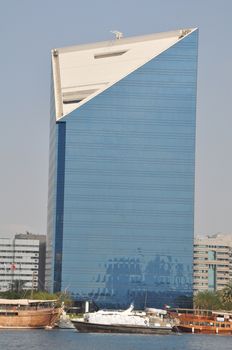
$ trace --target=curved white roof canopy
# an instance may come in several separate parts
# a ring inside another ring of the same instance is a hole
[[[52,50],[52,64],[53,72],[56,114],[56,121],[65,116],[123,78],[179,41],[185,36],[197,29],[183,29],[170,32],[161,33],[144,36],[134,37],[91,44],[75,46]]]

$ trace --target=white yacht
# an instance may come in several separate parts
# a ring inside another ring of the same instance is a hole
[[[85,313],[83,319],[73,319],[72,322],[77,330],[81,332],[114,333],[130,333],[153,334],[166,334],[171,333],[173,328],[175,325],[173,320],[168,317],[166,310],[152,308],[148,308],[144,311],[140,311],[134,310],[134,306],[132,305],[126,310],[100,310],[96,312],[92,312]]]

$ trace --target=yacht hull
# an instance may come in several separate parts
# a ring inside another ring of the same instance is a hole
[[[72,320],[72,322],[77,330],[82,333],[116,333],[137,334],[169,334],[173,331],[171,327],[161,327],[163,326],[155,327],[140,326],[120,325],[96,324],[87,322],[77,321]]]

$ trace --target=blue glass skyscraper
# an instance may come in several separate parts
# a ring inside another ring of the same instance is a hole
[[[123,307],[134,301],[137,307],[146,305],[161,306],[165,303],[177,304],[179,299],[192,294],[192,273],[194,218],[195,131],[196,119],[197,41],[198,30],[193,29],[170,32],[52,50],[52,76],[51,109],[49,189],[48,214],[47,287],[56,291],[68,289],[75,298],[94,299],[100,306]]]

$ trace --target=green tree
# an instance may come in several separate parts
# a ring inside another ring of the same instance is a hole
[[[10,290],[13,292],[19,293],[23,291],[25,286],[26,281],[20,280],[16,279],[18,280],[11,281],[13,282],[10,285]]]
[[[56,294],[58,302],[61,306],[63,303],[66,308],[67,306],[67,308],[72,306],[73,304],[73,300],[71,296],[68,292],[60,292],[56,293]]]
[[[222,304],[219,293],[218,292],[210,291],[205,291],[203,292],[198,292],[197,295],[194,296],[194,308],[196,308],[208,310],[218,310],[222,309]]]
[[[220,298],[222,303],[225,307],[227,309],[232,309],[232,282],[230,281],[220,292]]]

